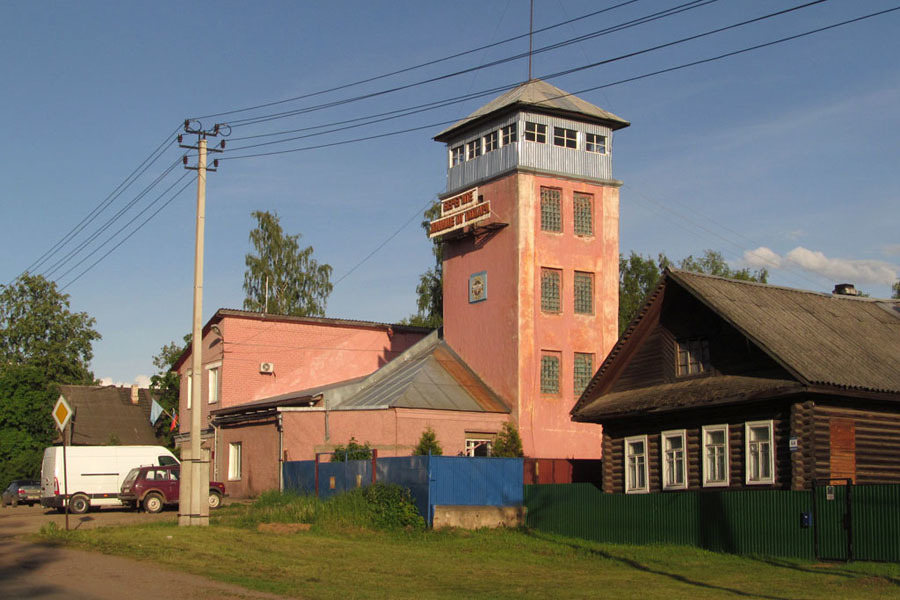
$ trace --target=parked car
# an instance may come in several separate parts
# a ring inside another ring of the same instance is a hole
[[[180,464],[170,466],[147,466],[134,468],[128,473],[123,482],[118,498],[124,505],[136,508],[141,506],[149,513],[160,513],[166,505],[177,505],[179,501],[180,475]],[[209,482],[209,508],[214,509],[220,507],[225,493],[225,485],[220,482]]]
[[[31,506],[40,502],[41,492],[40,480],[14,480],[9,485],[2,493],[2,504],[16,506],[19,504],[26,504]]]

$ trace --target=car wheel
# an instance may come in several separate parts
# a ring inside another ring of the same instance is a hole
[[[157,493],[151,493],[144,498],[143,505],[147,513],[158,513],[163,510],[164,504],[162,496]]]
[[[79,494],[71,498],[69,502],[69,512],[76,514],[83,514],[88,512],[90,506],[90,502],[87,496]]]
[[[219,508],[222,504],[222,497],[220,493],[210,489],[208,502],[210,509],[215,509]]]

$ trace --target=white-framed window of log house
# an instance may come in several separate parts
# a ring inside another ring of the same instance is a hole
[[[745,453],[746,485],[752,485],[774,484],[774,448],[773,444],[774,424],[772,420],[766,421],[745,422]]]
[[[686,467],[687,463],[686,430],[678,430],[662,431],[660,448],[662,471],[662,490],[668,490],[687,489]]]
[[[624,444],[625,478],[625,493],[645,493],[649,492],[648,477],[648,463],[647,459],[648,449],[648,436],[641,436],[625,437]]]
[[[703,426],[701,431],[703,480],[703,487],[725,487],[729,485],[729,428],[727,424]]]

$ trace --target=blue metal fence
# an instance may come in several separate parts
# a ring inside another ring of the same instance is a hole
[[[524,503],[523,480],[523,459],[515,459],[427,456],[377,458],[375,469],[377,482],[396,484],[409,489],[419,512],[431,526],[433,519],[433,507],[437,505],[518,506]],[[320,462],[318,466],[318,494],[323,498],[369,484],[372,480],[371,474],[372,460],[357,460],[342,462]],[[311,494],[316,492],[316,461],[290,461],[283,463],[284,490]]]

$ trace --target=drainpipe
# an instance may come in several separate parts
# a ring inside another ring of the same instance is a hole
[[[213,466],[213,481],[220,481],[218,473],[218,465],[220,458],[220,454],[218,450],[218,427],[215,423],[215,421],[211,421],[212,426],[214,435],[213,451],[214,455]]]
[[[284,463],[284,453],[283,430],[283,414],[279,411],[277,421],[277,425],[279,441],[279,455],[277,463],[279,466],[278,472],[279,482],[279,488],[280,492],[284,493],[284,477],[283,473]]]

